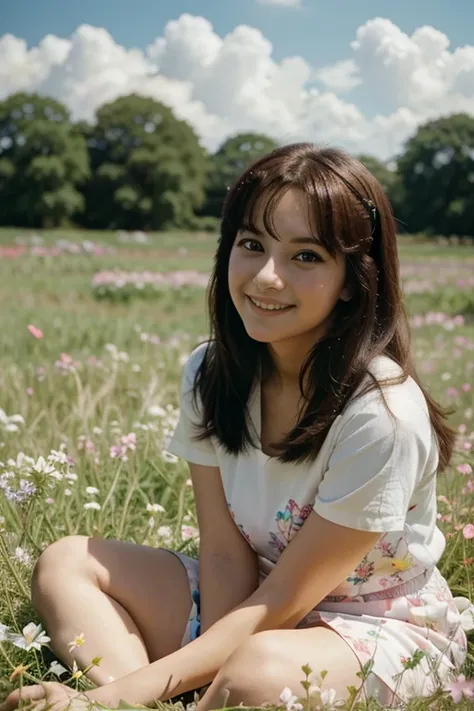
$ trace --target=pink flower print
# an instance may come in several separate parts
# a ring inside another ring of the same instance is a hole
[[[353,645],[356,650],[369,656],[371,656],[371,651],[369,647],[367,645],[364,639],[357,639],[353,641]]]
[[[353,576],[347,578],[347,582],[351,582],[355,585],[359,585],[367,582],[371,578],[374,572],[375,567],[373,562],[368,560],[368,553],[359,566],[355,570]]]

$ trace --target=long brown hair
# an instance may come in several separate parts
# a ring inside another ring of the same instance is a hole
[[[196,376],[193,393],[202,402],[202,419],[197,428],[197,441],[214,435],[229,454],[239,454],[254,445],[247,404],[256,378],[268,364],[268,348],[248,335],[229,294],[228,271],[230,254],[237,232],[245,225],[254,227],[257,208],[264,198],[264,225],[269,234],[277,238],[272,227],[272,212],[281,195],[288,189],[300,189],[307,195],[318,238],[330,255],[345,254],[347,267],[347,282],[352,294],[350,302],[338,301],[327,333],[310,351],[300,373],[300,389],[308,401],[298,423],[282,442],[272,445],[279,453],[278,459],[283,462],[314,461],[332,424],[356,391],[362,394],[378,388],[383,396],[380,384],[369,372],[369,365],[374,357],[387,354],[404,371],[398,378],[383,382],[402,383],[411,375],[424,393],[439,447],[439,472],[447,468],[452,454],[456,434],[446,421],[447,413],[431,397],[421,385],[412,362],[410,328],[401,290],[395,221],[390,204],[380,184],[362,163],[339,149],[319,148],[307,142],[276,149],[250,166],[230,189],[224,204],[220,235],[207,297],[212,336]],[[368,384],[360,390],[361,383],[368,375]]]

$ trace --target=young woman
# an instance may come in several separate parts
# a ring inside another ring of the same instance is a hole
[[[308,664],[316,675],[326,670],[319,690],[335,689],[337,699],[348,699],[351,686],[389,706],[429,692],[465,662],[467,645],[458,609],[437,565],[446,543],[436,524],[436,474],[448,467],[455,439],[442,411],[420,384],[411,360],[408,322],[402,299],[394,218],[382,187],[362,164],[340,151],[301,143],[278,149],[255,163],[233,186],[227,197],[209,293],[212,339],[194,350],[183,371],[180,420],[168,449],[190,463],[200,531],[200,561],[182,554],[115,541],[69,537],[52,544],[39,559],[33,579],[33,600],[60,658],[68,660],[68,643],[82,631],[86,641],[75,653],[84,668],[95,655],[103,661],[88,674],[100,687],[87,695],[112,706],[122,699],[145,704],[209,685],[198,705],[198,711],[230,705],[277,703],[284,686],[301,696],[302,665]],[[51,684],[47,691],[54,700],[67,698],[64,686]],[[33,686],[32,698],[44,692]]]

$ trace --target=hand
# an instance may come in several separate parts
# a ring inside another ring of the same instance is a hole
[[[22,706],[26,706],[33,711],[43,711],[47,708],[53,711],[65,711],[70,705],[72,700],[77,699],[73,705],[74,711],[83,705],[85,707],[92,702],[85,694],[77,691],[57,682],[42,682],[41,684],[25,686],[21,689],[21,698],[19,689],[14,690],[0,706],[0,711],[16,711],[21,701]]]

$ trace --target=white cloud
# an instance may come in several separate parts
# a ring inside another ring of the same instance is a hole
[[[339,61],[334,64],[323,67],[315,72],[314,76],[323,83],[330,89],[336,92],[344,93],[358,86],[361,82],[357,65],[353,59]]]
[[[301,7],[301,0],[257,0],[258,3],[264,5],[269,5],[285,7]]]
[[[376,18],[359,27],[349,49],[353,54],[329,66],[313,68],[301,57],[288,57],[279,62],[275,59],[272,45],[260,30],[242,24],[226,35],[220,37],[206,18],[184,14],[167,24],[162,35],[143,51],[123,47],[103,28],[82,25],[67,39],[48,35],[36,47],[28,48],[23,39],[8,35],[0,36],[0,98],[18,90],[34,91],[53,96],[68,106],[74,118],[92,119],[96,110],[104,103],[133,92],[153,97],[169,105],[179,117],[190,121],[206,147],[214,149],[228,136],[239,131],[260,131],[283,141],[308,140],[341,146],[355,153],[371,153],[386,159],[395,154],[422,121],[458,110],[474,113],[474,46],[467,46],[451,51],[449,39],[433,27],[423,26],[408,36],[388,19]],[[376,116],[367,118],[357,106],[341,96],[358,85],[372,93],[380,108]],[[324,91],[314,88],[315,78],[324,86]]]

